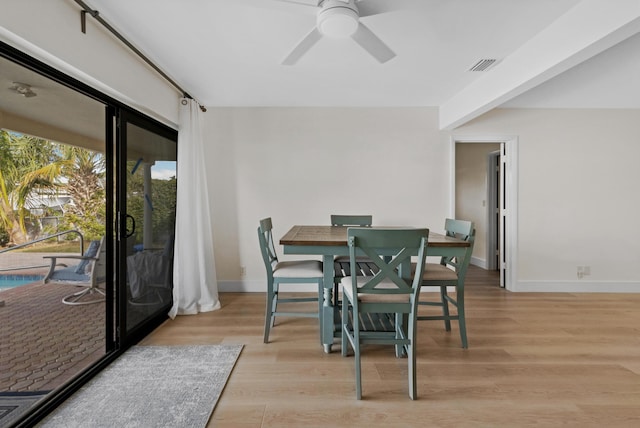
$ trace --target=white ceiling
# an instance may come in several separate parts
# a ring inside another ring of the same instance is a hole
[[[186,91],[205,106],[435,106],[440,108],[441,126],[451,128],[493,107],[606,108],[640,108],[640,0],[606,0],[362,0],[361,5],[383,12],[360,19],[398,55],[382,65],[352,40],[322,39],[294,66],[279,64],[287,54],[315,25],[316,8],[293,3],[314,0],[84,0],[88,5],[149,57]],[[37,103],[46,104],[41,96],[26,99],[4,94],[0,99],[0,110],[21,114],[24,108],[37,119]],[[14,81],[35,81],[22,75],[20,69],[3,60],[0,64],[0,85],[4,90]],[[103,117],[95,105],[69,115],[61,112],[49,122],[63,126],[67,117]],[[498,58],[498,64],[483,73],[468,71],[479,59]],[[95,134],[101,127],[95,126],[82,134]],[[79,96],[67,90],[67,96]],[[50,106],[45,114],[53,115]],[[87,31],[97,31],[95,25]]]
[[[99,11],[101,16],[136,45],[198,101],[206,106],[441,106],[464,88],[499,67],[500,63],[484,73],[467,71],[478,60],[488,58],[505,60],[578,4],[581,0],[362,0],[368,7],[384,11],[378,15],[363,17],[362,21],[398,55],[385,64],[379,64],[351,39],[322,38],[296,65],[287,66],[279,64],[292,48],[314,27],[317,8],[294,3],[310,3],[314,0],[161,0],[86,0],[87,4]],[[637,83],[631,92],[626,84],[638,78],[638,38],[605,59],[577,68],[549,88],[531,92],[509,102],[512,107],[543,106],[610,106],[640,107],[640,90]],[[620,59],[631,68],[623,69],[617,66]]]

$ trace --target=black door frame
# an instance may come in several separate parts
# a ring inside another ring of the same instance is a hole
[[[107,166],[106,177],[106,236],[114,237],[116,232],[114,215],[116,206],[113,195],[121,195],[121,189],[114,189],[114,180],[115,150],[121,150],[117,145],[119,137],[115,128],[120,117],[125,116],[131,121],[151,128],[165,134],[174,136],[177,144],[177,131],[129,107],[121,102],[1,41],[0,42],[0,56],[104,104],[105,108],[105,157]],[[122,324],[118,306],[114,307],[118,292],[114,286],[113,275],[107,275],[106,281],[105,328],[105,355],[65,385],[49,395],[20,418],[13,423],[17,427],[31,427],[41,420],[120,355],[129,347],[141,339],[167,319],[167,314],[160,314],[142,327],[136,330],[135,334],[124,336],[120,335],[118,326]],[[115,272],[119,270],[119,259],[112,256],[119,253],[114,246],[114,239],[106,239],[107,258],[106,263],[107,272]],[[118,289],[127,285],[118,281]]]

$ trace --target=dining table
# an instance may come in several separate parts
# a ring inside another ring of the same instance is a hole
[[[323,267],[323,296],[319,296],[323,301],[323,309],[320,315],[320,333],[322,346],[325,352],[329,353],[336,337],[340,337],[340,331],[336,328],[334,314],[338,308],[334,305],[333,292],[335,272],[334,267],[334,256],[349,256],[347,232],[349,227],[343,226],[317,225],[294,225],[280,240],[284,254],[295,255],[317,255],[322,257]],[[427,257],[435,256],[440,257],[445,256],[458,257],[463,256],[470,243],[464,240],[430,231],[427,246]],[[404,226],[374,226],[400,228]]]

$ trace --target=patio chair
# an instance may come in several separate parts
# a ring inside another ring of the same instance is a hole
[[[85,252],[82,256],[74,255],[66,255],[44,256],[45,259],[50,259],[50,267],[48,272],[43,279],[43,284],[54,283],[60,283],[83,287],[83,290],[66,296],[61,299],[63,303],[69,305],[82,305],[96,303],[104,301],[105,297],[105,292],[97,286],[100,282],[104,282],[106,276],[105,271],[105,261],[106,249],[104,236],[101,240],[92,241]],[[66,259],[79,261],[79,263],[69,266],[64,263],[58,263],[58,259]]]
[[[396,346],[396,355],[401,357],[406,351],[408,363],[409,397],[414,400],[417,396],[416,379],[416,322],[417,304],[425,261],[429,229],[388,229],[348,228],[348,244],[352,268],[354,272],[359,250],[366,255],[377,265],[378,271],[373,277],[352,276],[343,278],[341,283],[343,292],[341,309],[342,327],[342,356],[348,356],[348,344],[354,349],[355,359],[356,394],[357,400],[362,397],[360,350],[362,344],[392,344]],[[390,331],[361,331],[360,315],[384,313],[395,314],[394,330]],[[417,264],[414,274],[410,276],[412,256],[417,254]]]
[[[173,280],[173,266],[175,237],[172,233],[167,239],[163,248],[153,249],[145,249],[127,257],[127,272],[130,295],[129,302],[132,305],[145,306],[165,304],[172,298]]]

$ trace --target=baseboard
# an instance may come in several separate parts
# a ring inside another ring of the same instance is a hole
[[[591,281],[577,280],[575,281],[517,281],[515,287],[510,291],[517,292],[556,292],[579,293],[640,293],[640,282],[634,281]],[[218,281],[218,292],[265,292],[266,286],[266,280],[235,280],[233,281]],[[280,287],[284,290],[298,292],[309,292],[309,284],[287,284]]]
[[[266,279],[264,280],[242,280],[218,281],[218,292],[266,292]],[[315,284],[304,284],[281,284],[280,289],[284,291],[301,292],[307,292],[315,290]]]
[[[557,292],[580,293],[640,293],[640,282],[634,281],[591,281],[577,280],[575,281],[517,281],[515,286],[511,291],[518,292]]]
[[[470,261],[470,264],[481,268],[486,270],[487,268],[487,264],[486,259],[480,259],[476,257],[472,257]]]

